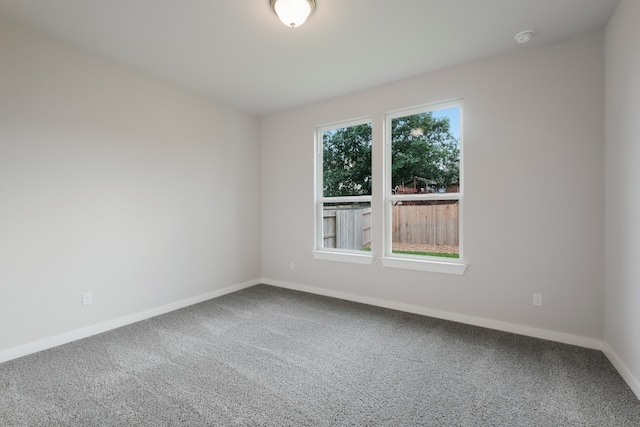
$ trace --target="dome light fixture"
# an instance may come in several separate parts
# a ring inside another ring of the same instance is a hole
[[[515,40],[519,43],[526,43],[530,41],[535,33],[535,31],[533,30],[526,30],[519,33],[515,36]]]
[[[314,11],[316,7],[316,3],[315,0],[270,0],[270,5],[281,21],[287,26],[292,28],[296,28],[303,24]]]

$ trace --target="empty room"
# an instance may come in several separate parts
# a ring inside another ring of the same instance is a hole
[[[0,426],[230,426],[640,426],[640,173],[640,48],[640,2],[636,0],[0,0]]]

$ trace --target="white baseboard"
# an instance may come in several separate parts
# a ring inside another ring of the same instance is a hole
[[[402,303],[390,301],[320,288],[275,280],[262,277],[262,283],[279,287],[311,293],[375,306],[457,322],[527,336],[593,349],[602,350],[602,341],[597,339],[537,328],[489,319],[455,313]]]
[[[638,398],[640,401],[640,381],[633,374],[629,369],[622,361],[613,350],[606,342],[603,342],[602,350],[607,357],[615,368],[620,374],[625,381]]]
[[[253,280],[219,289],[208,293],[147,310],[69,332],[6,350],[0,352],[0,363],[41,351],[111,330],[173,311],[243,289],[260,284],[260,279]]]

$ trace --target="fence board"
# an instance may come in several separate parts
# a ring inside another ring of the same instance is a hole
[[[458,246],[459,242],[459,204],[440,204],[438,205],[397,205],[392,207],[392,241],[399,243],[442,245]],[[345,209],[334,209],[323,209],[323,247],[358,250],[371,245],[371,208]]]
[[[458,246],[459,242],[459,204],[440,204],[438,205],[397,205],[392,207],[392,241],[400,243],[446,245]]]
[[[323,247],[328,248],[335,248],[356,250],[360,250],[366,246],[370,246],[371,238],[371,207],[351,209],[347,208],[337,209],[323,209]]]
[[[363,210],[362,214],[363,220],[363,232],[362,247],[371,247],[371,208],[366,208],[368,209]]]
[[[336,248],[336,230],[335,226],[336,220],[335,209],[325,209],[323,212],[323,248]]]

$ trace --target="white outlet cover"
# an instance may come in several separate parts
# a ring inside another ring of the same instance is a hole
[[[91,292],[85,292],[83,293],[82,294],[82,305],[87,305],[92,303],[92,296]]]
[[[533,294],[533,305],[536,306],[542,306],[543,304],[542,294]]]

